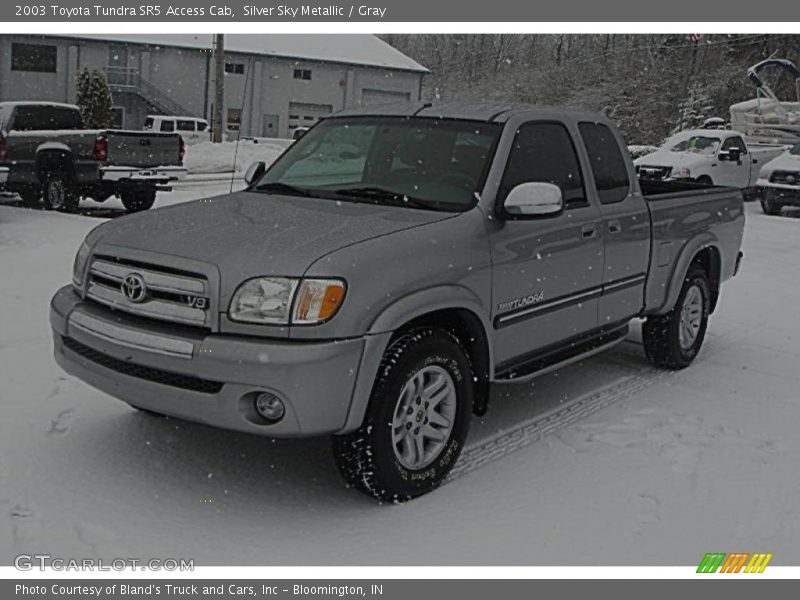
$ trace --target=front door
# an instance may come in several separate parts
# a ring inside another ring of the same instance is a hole
[[[730,151],[733,148],[738,148],[740,153],[739,161],[723,160],[718,160],[717,172],[720,177],[714,176],[712,178],[714,184],[739,188],[743,189],[749,186],[751,165],[750,166],[751,157],[744,141],[740,136],[730,136],[723,141],[720,150],[724,152]]]
[[[519,361],[573,338],[577,339],[598,327],[598,300],[602,287],[604,248],[599,225],[600,215],[597,206],[590,201],[572,134],[563,123],[551,122],[529,122],[518,128],[496,201],[501,204],[512,188],[524,182],[549,182],[561,187],[566,209],[559,215],[502,220],[492,235],[494,352],[497,371],[501,371]]]

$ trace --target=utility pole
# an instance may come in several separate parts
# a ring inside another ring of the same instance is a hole
[[[223,131],[224,125],[223,120],[224,98],[225,61],[224,48],[224,34],[216,34],[214,44],[215,84],[215,88],[212,119],[212,142],[220,144],[223,140]]]

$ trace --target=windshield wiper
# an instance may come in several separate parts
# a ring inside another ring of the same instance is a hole
[[[277,182],[271,182],[256,186],[254,191],[281,193],[291,195],[306,196],[310,196],[312,195],[309,190],[288,184]]]
[[[432,204],[419,199],[410,197],[404,194],[378,187],[356,187],[354,188],[344,188],[333,190],[335,194],[357,198],[361,198],[375,201],[376,203],[387,202],[419,208],[429,209],[436,208]]]

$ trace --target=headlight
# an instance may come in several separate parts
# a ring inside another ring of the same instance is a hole
[[[236,291],[231,302],[229,311],[230,319],[238,321],[265,324],[288,324],[292,300],[298,283],[297,279],[270,277],[262,277],[245,281]]]
[[[81,245],[75,257],[73,268],[72,280],[74,285],[78,288],[82,288],[83,284],[83,278],[87,263],[91,253],[91,247],[85,240]]]
[[[321,323],[333,317],[338,310],[344,297],[345,285],[343,281],[332,279],[304,279],[272,277],[259,277],[243,282],[236,291],[231,301],[229,315],[232,320],[241,322],[282,325],[297,324],[305,325]]]

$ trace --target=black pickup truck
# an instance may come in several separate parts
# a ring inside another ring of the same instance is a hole
[[[178,134],[135,131],[84,129],[80,110],[74,105],[44,102],[0,102],[0,189],[19,194],[26,205],[34,206],[42,202],[46,208],[70,212],[76,211],[82,196],[101,202],[114,195],[118,196],[130,213],[148,209],[154,204],[157,190],[168,189],[169,182],[184,178],[187,172],[182,165],[185,148],[184,141]]]

